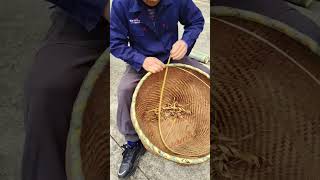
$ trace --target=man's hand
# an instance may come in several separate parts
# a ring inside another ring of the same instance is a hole
[[[145,70],[152,73],[156,73],[162,71],[165,67],[165,65],[158,59],[154,57],[149,57],[145,58],[143,65],[142,65]]]
[[[171,56],[173,60],[180,60],[186,55],[188,46],[186,42],[182,40],[179,40],[175,43],[174,43],[170,52],[170,56]]]

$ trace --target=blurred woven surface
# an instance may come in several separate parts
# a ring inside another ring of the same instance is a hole
[[[213,94],[214,116],[216,124],[220,132],[227,136],[237,139],[246,135],[254,133],[253,137],[241,143],[238,147],[244,152],[249,152],[264,157],[273,164],[256,169],[243,163],[233,170],[239,179],[288,179],[292,180],[319,179],[320,155],[320,114],[319,110],[320,104],[320,87],[319,80],[320,58],[315,54],[286,35],[261,25],[236,18],[217,17],[221,19],[211,19],[211,35],[214,39],[211,50],[211,55],[213,59],[213,72],[215,90]],[[294,61],[306,69],[308,73],[293,62]],[[287,52],[291,59],[284,55],[281,51]],[[272,47],[276,45],[279,49]],[[247,30],[252,31],[247,34]],[[226,23],[220,20],[228,21]]]
[[[82,123],[80,148],[81,156],[81,161],[83,174],[86,180],[103,180],[108,179],[109,175],[108,171],[109,167],[109,154],[110,156],[109,147],[109,140],[106,138],[109,138],[109,115],[110,111],[109,106],[109,90],[110,92],[109,79],[109,66],[106,66],[103,71],[99,76],[95,83],[85,109]]]
[[[164,71],[151,75],[145,80],[140,88],[136,98],[136,109],[137,119],[141,129],[149,140],[157,147],[168,154],[175,156],[189,158],[195,158],[201,156],[208,155],[210,148],[210,112],[210,90],[208,86],[210,83],[208,78],[202,74],[194,70],[183,67],[169,67],[162,102],[162,110],[160,127],[166,143],[170,149],[166,148],[160,136],[157,112],[159,105],[161,84],[162,86]],[[172,150],[178,152],[173,154]]]

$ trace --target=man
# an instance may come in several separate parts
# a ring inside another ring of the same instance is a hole
[[[208,73],[209,70],[196,61],[193,61],[186,57],[190,52],[203,28],[204,24],[204,19],[201,12],[191,0],[114,0],[112,4],[110,20],[110,51],[116,57],[123,60],[129,64],[120,82],[118,90],[118,100],[117,123],[120,132],[124,135],[127,142],[124,146],[123,159],[117,175],[121,178],[125,178],[132,174],[136,168],[139,157],[144,154],[145,150],[136,133],[131,122],[130,113],[130,106],[133,92],[137,84],[146,72],[156,73],[163,70],[168,59],[170,57],[176,62],[188,64],[196,67]],[[182,39],[178,40],[178,22],[184,25],[184,31]]]
[[[26,84],[25,93],[26,106],[25,117],[25,132],[26,132],[22,166],[22,180],[66,180],[65,163],[65,157],[66,143],[73,104],[83,80],[86,76],[89,69],[108,46],[109,42],[108,31],[109,33],[109,25],[106,19],[109,13],[108,1],[104,0],[79,0],[75,1],[71,0],[49,0],[56,5],[52,17],[52,25],[46,36],[42,46],[38,51],[36,55],[36,60],[32,68]]]

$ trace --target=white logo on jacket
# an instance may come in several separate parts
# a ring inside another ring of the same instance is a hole
[[[140,19],[136,18],[137,19],[131,19],[128,21],[132,24],[140,24],[141,23]]]

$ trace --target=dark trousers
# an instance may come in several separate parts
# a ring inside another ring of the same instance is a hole
[[[132,67],[128,65],[126,70],[123,75],[120,81],[118,88],[118,95],[117,93],[118,98],[117,121],[117,125],[119,130],[125,137],[126,141],[138,141],[139,139],[138,135],[137,135],[132,123],[130,115],[130,110],[132,98],[132,96],[137,85],[140,80],[146,73],[147,72],[143,70],[139,73],[135,71]],[[180,63],[190,65],[192,66],[200,69],[208,74],[210,73],[210,70],[201,63],[195,60],[186,57],[181,60],[177,61],[172,61],[172,63]]]
[[[22,180],[66,180],[65,161],[65,157],[66,143],[73,104],[78,93],[80,87],[90,68],[108,46],[109,42],[109,26],[106,20],[102,18],[94,30],[88,32],[79,24],[65,14],[62,10],[56,9],[52,14],[52,25],[48,33],[36,55],[34,64],[27,79],[25,87],[25,98],[26,102],[25,119],[25,133],[26,131],[22,167]]]

